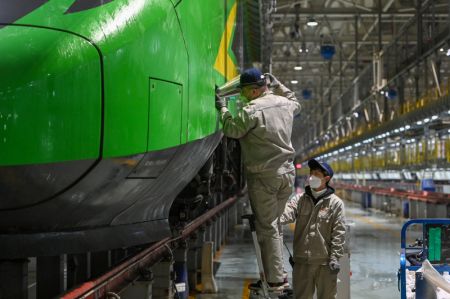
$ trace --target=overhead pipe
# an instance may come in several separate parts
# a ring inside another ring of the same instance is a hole
[[[436,68],[435,60],[431,59],[431,63],[433,74],[434,79],[439,96],[440,97],[442,96],[442,92],[440,86],[440,84],[437,71]]]

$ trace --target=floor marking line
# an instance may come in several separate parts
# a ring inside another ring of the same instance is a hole
[[[249,279],[245,279],[244,281],[244,285],[242,295],[242,299],[248,299],[250,295],[250,291],[248,287],[251,282],[251,280]]]

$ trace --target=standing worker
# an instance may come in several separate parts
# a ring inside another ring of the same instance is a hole
[[[301,107],[293,92],[280,83],[275,77],[270,74],[263,75],[258,69],[252,68],[244,71],[240,77],[240,86],[241,96],[248,102],[239,115],[233,118],[226,106],[225,100],[216,96],[216,107],[220,112],[224,135],[231,138],[239,139],[241,145],[247,178],[248,193],[251,205],[255,218],[256,234],[260,245],[263,265],[270,292],[283,290],[287,282],[283,273],[282,228],[280,222],[280,218],[284,210],[286,203],[293,191],[295,172],[293,161],[295,151],[292,146],[291,139],[293,120],[300,111]],[[261,281],[248,286],[253,289],[261,288]],[[270,79],[270,90],[267,85],[266,76]]]
[[[309,185],[305,189],[305,194],[295,194],[287,204],[281,220],[282,224],[296,222],[294,237],[294,247],[293,286],[295,299],[312,299],[316,289],[318,299],[335,299],[337,294],[337,275],[340,269],[339,258],[343,255],[345,239],[344,205],[341,199],[334,193],[334,189],[328,185],[333,175],[333,169],[326,163],[312,159],[307,162],[310,169]]]

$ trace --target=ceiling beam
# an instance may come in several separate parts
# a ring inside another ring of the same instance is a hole
[[[344,4],[351,5],[356,8],[360,9],[364,11],[371,12],[373,12],[372,9],[366,7],[361,5],[356,4],[355,2],[351,2],[346,0],[338,0],[336,1],[340,2]]]
[[[273,43],[274,46],[276,46],[288,44],[294,45],[300,47],[302,42],[315,43],[319,43],[323,41],[323,39],[319,37],[305,37],[304,36],[303,41],[299,41],[287,40],[279,38],[274,38]],[[340,37],[337,41],[342,43],[345,44],[353,44],[355,43],[355,39],[354,37],[346,36],[342,36],[344,37]],[[358,43],[366,44],[370,44],[374,43],[378,44],[378,39],[374,38],[372,39],[367,39],[363,41],[358,41]],[[387,44],[392,43],[392,39],[384,39],[386,40],[382,40],[382,44]],[[408,41],[408,44],[414,44],[417,42]],[[406,43],[406,41],[403,42]]]
[[[378,11],[368,12],[357,12],[353,9],[343,8],[329,8],[325,9],[300,9],[298,16],[307,16],[322,17],[326,16],[330,19],[331,18],[346,18],[353,17],[356,15],[363,17],[367,17],[378,18]],[[415,16],[415,14],[410,12],[403,12],[397,11],[395,12],[383,12],[383,17],[390,17],[411,18]],[[279,12],[272,14],[274,21],[278,19],[294,18],[298,15],[294,13],[290,12],[283,13]],[[437,10],[434,16],[443,18],[449,15],[445,10]],[[432,17],[432,13],[424,13],[423,15],[426,19],[426,17]]]
[[[304,64],[313,63],[324,63],[324,64],[329,62],[322,57],[317,55],[317,56],[308,57],[302,58],[292,57],[294,58],[289,58],[282,56],[272,56],[272,58],[273,64],[282,63],[286,63],[299,64],[303,66]],[[373,57],[373,56],[363,56],[358,58],[361,61],[371,61],[372,63]],[[355,61],[353,60],[346,60],[348,59],[341,61],[344,63],[352,63]],[[331,62],[334,63],[338,63],[340,59],[332,59]]]

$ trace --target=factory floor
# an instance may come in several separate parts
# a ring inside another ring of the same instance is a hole
[[[358,205],[346,201],[346,219],[350,227],[350,267],[351,271],[350,286],[351,299],[389,299],[399,298],[400,294],[397,287],[397,273],[399,266],[400,236],[401,226],[404,221],[395,216],[371,210],[362,210]],[[229,236],[226,243],[216,257],[218,268],[216,275],[216,280],[219,290],[218,294],[202,294],[198,292],[192,294],[189,298],[202,299],[222,298],[221,299],[249,298],[248,284],[258,279],[258,273],[253,244],[248,225],[239,224]],[[294,225],[287,225],[284,230],[286,243],[291,251]],[[285,268],[289,273],[289,280],[291,283],[292,269],[287,260],[288,254],[285,247]]]

